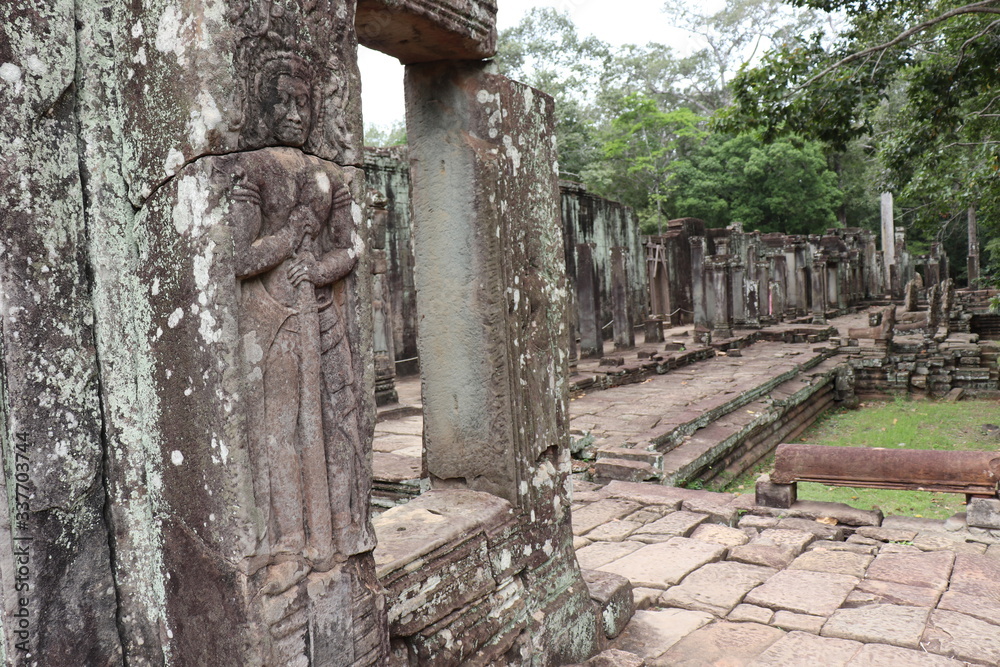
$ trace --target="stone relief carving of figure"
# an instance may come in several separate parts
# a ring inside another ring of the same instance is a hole
[[[261,547],[271,564],[304,559],[312,569],[326,570],[347,556],[372,548],[375,543],[364,510],[366,501],[365,467],[357,415],[353,352],[348,338],[345,278],[354,270],[357,258],[348,171],[303,152],[314,120],[313,77],[308,61],[289,51],[271,51],[256,73],[255,87],[259,104],[253,115],[254,128],[274,147],[236,154],[229,159],[231,184],[228,220],[234,234],[236,272],[241,284],[240,327],[248,391],[247,414],[255,494],[267,520]]]

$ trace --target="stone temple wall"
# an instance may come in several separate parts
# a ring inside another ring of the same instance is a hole
[[[614,319],[614,280],[612,266],[613,248],[624,248],[627,281],[627,309],[632,326],[641,325],[645,320],[649,309],[645,251],[637,217],[631,207],[591,194],[580,184],[568,181],[560,181],[561,206],[567,270],[571,284],[577,284],[577,246],[584,243],[593,244],[592,254],[599,285],[598,305],[600,326],[604,327]],[[604,331],[604,338],[610,338],[612,330],[609,326]]]
[[[603,339],[611,338],[613,328],[606,326],[613,320],[615,283],[612,259],[615,248],[622,248],[625,259],[627,312],[632,327],[644,323],[648,309],[648,293],[645,251],[637,220],[631,207],[588,193],[582,185],[567,181],[559,181],[561,219],[563,228],[563,248],[570,285],[576,286],[570,292],[569,315],[574,331],[579,331],[578,292],[582,287],[577,274],[579,244],[591,244],[591,250],[585,257],[590,258],[592,271],[596,277],[596,291],[592,296],[596,299],[595,320],[599,321]],[[407,147],[366,148],[364,166],[370,187],[381,192],[386,197],[389,216],[385,233],[395,346],[398,374],[416,373],[417,363],[409,360],[417,356],[416,346],[418,317],[413,279],[412,214],[409,196],[410,178]]]
[[[780,321],[807,318],[816,323],[865,303],[889,298],[881,252],[876,249],[876,239],[870,231],[856,228],[834,228],[821,235],[802,236],[744,231],[739,225],[707,230],[701,220],[686,218],[668,222],[666,233],[645,238],[652,316],[674,324],[693,322],[699,340],[729,338],[734,328],[755,328]],[[914,258],[905,251],[905,238],[899,233],[896,273],[912,277],[918,270],[935,284],[941,280],[947,267],[939,246],[935,246],[930,255]]]

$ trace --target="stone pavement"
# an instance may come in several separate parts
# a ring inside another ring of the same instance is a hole
[[[681,665],[774,666],[878,666],[935,667],[1000,664],[1000,540],[987,535],[974,535],[951,522],[893,516],[886,518],[834,504],[811,503],[806,513],[823,520],[783,516],[783,511],[755,507],[753,497],[617,481],[602,487],[584,482],[575,483],[573,521],[580,567],[624,576],[632,583],[637,612],[610,646],[638,658],[631,662],[620,654],[612,664]]]

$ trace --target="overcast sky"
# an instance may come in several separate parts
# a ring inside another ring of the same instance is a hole
[[[654,41],[674,46],[675,51],[683,53],[690,49],[690,41],[685,33],[669,26],[667,16],[661,12],[662,0],[545,0],[541,2],[524,0],[498,0],[498,26],[500,30],[516,25],[527,11],[536,6],[550,6],[568,12],[582,35],[592,34],[613,45],[642,44]],[[403,68],[395,59],[362,47],[359,52],[362,81],[363,112],[366,126],[374,125],[386,127],[404,119],[403,84]]]

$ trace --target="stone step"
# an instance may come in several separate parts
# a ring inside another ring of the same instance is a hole
[[[647,462],[616,458],[599,458],[595,464],[595,475],[598,481],[602,482],[614,480],[639,482],[658,479],[660,475],[657,469]]]
[[[626,447],[602,446],[597,451],[597,459],[623,459],[648,463],[655,469],[660,470],[662,466],[663,454],[657,451],[651,451],[638,446],[634,448]]]
[[[664,484],[680,484],[696,479],[712,479],[725,469],[734,456],[731,455],[756,435],[764,434],[763,442],[754,443],[766,450],[779,443],[781,434],[788,434],[782,427],[788,417],[793,423],[792,430],[804,428],[802,421],[807,420],[810,424],[820,410],[799,413],[796,409],[811,402],[816,394],[828,392],[833,382],[835,363],[830,362],[810,375],[815,376],[811,382],[804,382],[802,377],[793,377],[773,388],[769,396],[744,405],[696,431],[680,445],[664,455],[662,466],[662,480]],[[769,432],[773,435],[773,445],[766,436]],[[796,416],[803,417],[798,422],[794,422]]]

